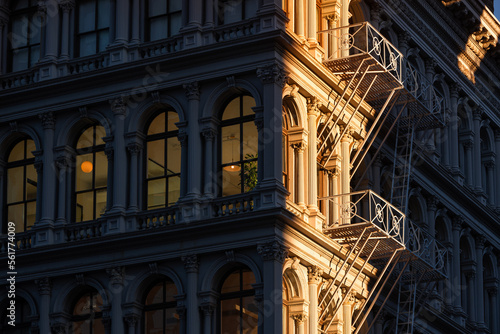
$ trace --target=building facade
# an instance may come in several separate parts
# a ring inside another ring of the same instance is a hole
[[[374,0],[186,0],[81,0],[0,0],[0,200],[2,283],[8,293],[0,295],[1,333],[190,333],[345,333],[500,333],[500,298],[498,294],[500,262],[500,85],[499,21],[492,14],[492,1]]]

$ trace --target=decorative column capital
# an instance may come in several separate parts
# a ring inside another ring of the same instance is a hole
[[[467,149],[471,149],[474,145],[474,141],[470,139],[469,140],[465,140],[463,143],[464,148]]]
[[[49,129],[54,130],[55,126],[55,119],[52,112],[45,112],[47,113],[42,113],[38,115],[38,116],[42,123],[43,128],[45,129]]]
[[[304,141],[300,141],[302,142],[299,142],[291,144],[291,147],[298,153],[303,153],[305,150],[307,146],[307,145]]]
[[[46,277],[39,279],[35,280],[36,286],[37,284],[38,291],[40,295],[49,295],[51,294],[52,284],[51,280],[47,277]]]
[[[294,314],[291,316],[294,321],[295,321],[296,325],[300,325],[304,323],[307,319],[307,315],[303,314]]]
[[[452,229],[455,231],[461,231],[462,227],[464,223],[464,218],[460,215],[458,215],[454,217],[452,221]]]
[[[347,142],[351,143],[353,139],[353,135],[352,137],[353,131],[351,127],[348,127],[341,139],[341,142]],[[340,131],[341,133],[344,132],[344,126],[340,126]]]
[[[47,5],[45,0],[38,0],[37,5],[37,10],[38,14],[42,16],[42,17],[46,17],[45,16],[47,12]]]
[[[265,84],[276,84],[283,88],[288,79],[285,71],[282,65],[276,64],[266,66],[258,67],[257,70],[257,77]]]
[[[185,93],[188,100],[199,100],[200,98],[200,87],[198,82],[196,81],[188,83],[182,85],[185,90]]]
[[[114,99],[109,100],[110,106],[111,104],[111,109],[114,115],[124,117],[126,114],[127,109],[127,105],[123,97],[121,96]]]
[[[426,73],[430,73],[434,74],[435,72],[435,68],[437,64],[436,61],[432,58],[428,58],[426,59],[425,60],[425,69]]]
[[[42,153],[41,151],[37,151],[37,154],[35,154],[35,160],[34,164],[35,170],[36,170],[38,174],[42,173],[43,169],[43,162],[41,154]]]
[[[182,256],[182,258],[181,258],[184,264],[187,273],[197,273],[199,268],[199,261],[197,255],[193,255],[195,254],[192,255]]]
[[[280,263],[284,263],[285,259],[288,254],[288,249],[281,244],[277,241],[273,241],[268,243],[258,245],[257,248],[258,253],[259,253],[264,261],[276,261]]]
[[[110,268],[106,269],[106,273],[107,273],[110,279],[110,283],[113,285],[123,285],[124,276],[125,274],[125,268],[123,267],[112,267],[114,268]]]
[[[321,103],[317,97],[313,96],[307,98],[307,111],[308,115],[314,114],[312,115],[317,116]]]
[[[454,82],[449,85],[450,95],[451,98],[458,98],[459,94],[459,91],[461,88],[459,84]]]
[[[476,121],[481,121],[482,117],[484,113],[484,111],[482,107],[478,106],[472,110],[473,114],[473,119]]]
[[[136,325],[140,320],[140,316],[136,314],[128,314],[124,316],[124,320],[126,324],[130,327],[134,328]]]
[[[182,128],[179,128],[178,134],[177,136],[179,141],[181,145],[181,147],[183,147],[187,145],[188,137],[187,132],[185,127],[180,127]]]
[[[59,5],[62,10],[66,13],[72,10],[75,6],[75,1],[73,0],[59,0]]]
[[[437,207],[437,205],[439,202],[438,198],[436,196],[432,195],[426,198],[427,205],[427,209],[431,211],[436,211]]]
[[[70,158],[66,156],[60,156],[56,158],[56,164],[59,170],[63,170],[67,168],[70,164]]]
[[[205,141],[209,141],[209,142],[214,140],[216,136],[216,132],[214,129],[210,128],[205,128],[202,130],[202,134],[205,140]]]
[[[498,288],[495,286],[491,286],[493,287],[489,287],[486,289],[488,294],[491,296],[496,296],[498,292]]]
[[[202,304],[200,307],[203,313],[206,317],[209,316],[211,316],[214,312],[216,308],[216,305],[209,303],[205,303],[207,304]]]
[[[67,324],[61,322],[57,322],[52,324],[51,325],[51,330],[52,334],[67,334]]]
[[[397,36],[400,49],[408,49],[409,45],[410,37],[409,33],[405,31],[400,33]]]
[[[494,130],[494,137],[496,142],[500,142],[500,129],[498,128]]]
[[[314,266],[307,267],[308,271],[308,280],[309,284],[320,284],[322,279],[323,270],[318,267],[313,265]]]
[[[476,274],[476,271],[474,270],[468,270],[464,272],[465,275],[467,279],[474,279]]]
[[[133,155],[137,156],[141,151],[143,147],[142,144],[135,142],[131,143],[130,142],[127,146],[127,149],[131,155]]]
[[[333,12],[335,13],[330,14],[325,17],[327,21],[331,24],[333,24],[339,21],[340,19],[340,14],[337,12]]]
[[[112,160],[114,155],[114,149],[113,145],[109,142],[108,141],[105,145],[104,152],[107,157],[108,160]]]
[[[486,238],[483,234],[479,234],[475,236],[475,245],[476,249],[480,250],[484,249],[485,244],[486,240]]]

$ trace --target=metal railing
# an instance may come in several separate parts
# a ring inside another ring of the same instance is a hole
[[[420,72],[406,60],[405,68],[404,85],[407,90],[432,113],[434,114],[438,114],[444,111],[444,102],[445,100],[443,96],[426,77],[426,75]]]
[[[433,268],[445,274],[447,254],[447,248],[438,241],[426,231],[407,218],[408,231],[406,248],[421,259],[432,265]]]
[[[321,31],[318,34],[327,34],[325,50],[326,52],[326,61],[363,55],[369,55],[376,60],[384,69],[392,74],[399,82],[403,82],[403,54],[397,49],[368,22],[364,22],[347,26]]]

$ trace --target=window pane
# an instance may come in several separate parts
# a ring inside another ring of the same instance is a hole
[[[86,129],[79,138],[77,143],[76,148],[79,149],[85,148],[93,146],[93,135],[94,131],[93,127],[90,127]]]
[[[72,333],[75,334],[85,334],[90,333],[89,328],[89,320],[84,320],[86,321],[81,321],[73,322],[73,329]]]
[[[170,281],[166,281],[165,288],[166,286],[166,297],[165,301],[168,302],[175,302],[175,300],[174,296],[178,294],[178,291],[174,283]]]
[[[257,334],[258,326],[258,309],[254,302],[254,296],[242,297],[243,304],[242,307],[242,321],[243,333],[247,334]]]
[[[167,12],[167,1],[169,0],[150,0],[149,3],[149,17],[152,17],[160,15],[168,13]]]
[[[221,293],[225,293],[234,292],[240,291],[240,270],[237,270],[229,275],[224,282],[223,285],[221,289]]]
[[[106,209],[107,196],[107,192],[106,188],[101,190],[97,190],[96,193],[96,218],[98,218],[104,214]]]
[[[81,1],[79,4],[79,25],[78,32],[80,33],[92,31],[95,29],[95,15],[96,17],[95,8],[95,1]]]
[[[171,27],[170,36],[174,36],[174,35],[178,34],[182,24],[182,17],[181,13],[175,13],[177,14],[172,14],[170,18],[171,24],[170,22]]]
[[[93,302],[92,309],[95,311],[93,312],[98,312],[102,311],[103,302],[102,298],[100,294],[94,294],[92,295],[93,299],[92,298]]]
[[[256,283],[254,274],[253,273],[253,272],[247,269],[244,269],[242,272],[242,289],[245,290],[249,290],[253,289],[252,284],[254,284]]]
[[[163,139],[161,140],[147,142],[147,146],[148,160],[147,164],[148,168],[148,178],[154,177],[165,176],[165,156],[164,147],[165,143]]]
[[[105,334],[105,330],[104,326],[102,322],[102,319],[99,318],[94,320],[93,329],[93,334]]]
[[[17,204],[19,205],[14,205],[8,206],[8,219],[6,219],[10,222],[14,222],[15,223],[15,227],[16,233],[19,233],[24,231],[24,204]]]
[[[153,119],[148,129],[148,135],[154,134],[161,133],[165,132],[165,113],[161,113]]]
[[[23,201],[24,197],[23,191],[24,187],[23,185],[24,181],[24,167],[17,167],[15,168],[9,168],[7,172],[7,203],[11,203],[16,202]]]
[[[89,154],[85,154],[76,156],[76,182],[75,187],[76,185],[76,191],[79,191],[92,189],[93,171],[95,167],[93,156],[90,152]]]
[[[29,66],[31,67],[36,63],[38,62],[40,55],[40,47],[38,46],[33,46],[35,47],[31,47],[30,50],[31,55],[30,56],[30,62]]]
[[[10,162],[22,160],[24,159],[24,147],[25,141],[21,141],[15,145],[11,151],[8,158],[8,162]]]
[[[34,156],[32,152],[35,151],[36,151],[36,147],[34,141],[30,139],[26,140],[26,157],[29,158],[33,158]]]
[[[165,178],[160,179],[148,181],[148,209],[152,209],[165,207],[166,199],[166,193],[165,195],[166,187],[166,182]]]
[[[34,202],[29,202],[26,204],[27,208],[27,215],[26,219],[27,227],[29,228],[34,225],[36,218],[36,202],[32,201]]]
[[[170,13],[183,10],[182,9],[182,1],[180,0],[169,0],[169,11]]]
[[[94,33],[90,33],[85,35],[80,36],[80,56],[86,56],[96,54],[96,34]]]
[[[95,128],[95,145],[104,145],[105,143],[103,139],[101,138],[106,137],[106,131],[104,127],[99,125],[96,125]]]
[[[99,47],[98,52],[105,50],[109,43],[109,30],[99,31]]]
[[[149,305],[161,303],[163,302],[163,282],[160,282],[151,288],[146,298],[145,305]]]
[[[244,96],[242,97],[243,101],[242,103],[243,111],[243,116],[249,115],[253,115],[254,113],[253,109],[252,108],[256,106],[255,101],[253,97],[249,96]]]
[[[175,131],[179,129],[175,123],[179,122],[179,118],[178,114],[174,111],[170,111],[166,113],[168,118],[167,121],[168,122],[167,127],[168,127],[167,131]]]
[[[181,147],[180,143],[176,137],[172,137],[167,139],[167,175],[176,174],[181,173]]]
[[[236,0],[229,0],[224,2],[223,12],[224,18],[224,24],[226,24],[241,21],[242,19],[242,1]]]
[[[160,39],[167,37],[168,27],[168,21],[167,17],[158,17],[160,18],[151,19],[150,24],[150,40],[152,41]]]
[[[223,120],[231,119],[235,118],[240,117],[240,98],[236,98],[231,101],[226,107],[223,113],[222,121]]]
[[[257,157],[258,143],[258,131],[256,126],[252,120],[251,122],[247,122],[243,123],[243,157],[245,160],[252,159]]]
[[[110,25],[110,1],[108,0],[98,0],[98,23],[97,28],[99,29],[108,28]]]
[[[26,200],[34,200],[36,199],[37,187],[37,174],[33,164],[26,166],[26,173],[27,177],[26,182]]]
[[[29,49],[27,48],[23,49],[14,51],[12,67],[13,71],[17,71],[22,70],[28,68],[28,57]]]
[[[73,315],[81,315],[90,314],[90,293],[87,293],[78,300],[74,307],[73,311]]]
[[[93,201],[93,195],[94,195],[92,191],[88,192],[82,193],[76,195],[76,222],[87,221],[93,220],[93,214],[94,210]]]
[[[19,1],[15,1],[14,11],[15,10],[21,9],[25,8],[28,8],[29,5],[28,0],[17,0]]]
[[[234,165],[237,171],[228,171],[223,168],[222,183],[222,195],[225,196],[233,195],[241,193],[241,187],[240,183],[241,179],[239,170],[240,172],[241,165]]]
[[[224,300],[221,301],[221,333],[229,333],[233,334],[240,333],[240,312],[239,297],[234,299]]]
[[[40,43],[41,33],[41,28],[43,24],[42,15],[38,13],[37,13],[31,18],[30,27],[30,33],[29,40],[30,38],[29,44],[38,44]]]
[[[17,48],[25,46],[28,44],[28,30],[29,22],[27,16],[23,15],[24,16],[18,17],[12,22],[12,37],[11,44],[13,48]]]
[[[104,152],[105,151],[99,151],[95,153],[95,186],[96,188],[101,187],[106,187],[107,185],[108,162],[108,160]]]
[[[240,160],[240,127],[237,123],[237,125],[227,126],[222,128],[221,131],[222,151],[221,149],[222,164],[236,162]]]
[[[245,19],[248,18],[250,18],[256,16],[257,8],[257,0],[246,0],[244,1],[245,7]]]
[[[177,200],[179,199],[180,195],[180,178],[179,176],[175,176],[173,177],[169,177],[168,180],[168,205],[174,205]]]
[[[167,308],[166,311],[166,333],[170,334],[171,333],[179,333],[180,328],[179,325],[179,317],[177,313],[176,312],[176,308]]]
[[[163,327],[164,323],[163,314],[163,310],[156,310],[152,311],[149,311],[145,312],[145,333],[152,334],[163,334]]]

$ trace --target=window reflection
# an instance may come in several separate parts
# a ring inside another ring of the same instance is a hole
[[[101,295],[94,289],[86,292],[79,297],[74,304],[72,316],[72,334],[104,334],[105,332],[102,320],[102,311],[103,301]]]
[[[176,309],[177,303],[174,297],[178,294],[175,284],[170,279],[166,278],[152,286],[145,299],[143,317],[144,329],[144,333],[153,334],[166,334],[164,333],[173,334],[180,333],[180,320]]]
[[[179,33],[182,22],[182,0],[171,0],[167,1],[163,0],[149,0],[147,3],[148,7],[147,11],[148,15],[147,18],[148,22],[147,27],[149,31],[146,39],[152,41],[173,36]]]
[[[104,50],[109,43],[110,17],[110,0],[82,0],[84,1],[78,1],[77,46],[77,52],[79,56],[85,56],[95,54]]]

